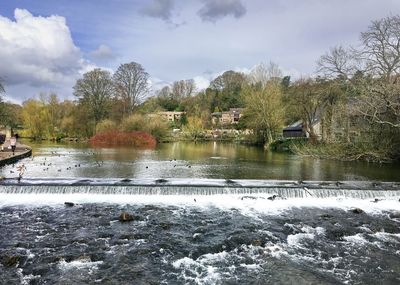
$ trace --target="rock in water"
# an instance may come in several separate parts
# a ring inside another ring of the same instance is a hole
[[[119,221],[122,222],[127,222],[132,221],[134,220],[134,216],[128,213],[124,212],[122,212],[119,217]]]
[[[351,212],[356,214],[360,214],[365,212],[361,209],[359,208],[354,208],[350,210],[352,211]]]
[[[12,267],[16,266],[19,262],[20,261],[20,257],[18,256],[4,256],[2,260],[2,264],[6,267]]]
[[[67,207],[73,207],[75,204],[72,202],[66,202],[63,204]]]

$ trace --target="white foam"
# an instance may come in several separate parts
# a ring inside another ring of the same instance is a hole
[[[72,262],[66,262],[65,260],[61,260],[58,265],[60,269],[64,270],[79,269],[88,269],[90,274],[92,270],[97,270],[99,265],[103,264],[103,261],[98,261],[94,262],[89,258],[81,258],[81,259],[70,261]]]
[[[221,274],[227,274],[226,270],[233,270],[235,267],[224,268],[224,272],[220,272],[222,268],[214,265],[222,262],[226,262],[231,255],[236,255],[235,251],[231,252],[222,251],[218,253],[211,253],[205,254],[201,256],[194,260],[192,258],[186,257],[179,259],[172,263],[173,267],[177,269],[182,269],[181,276],[186,282],[198,284],[216,284],[221,278]]]
[[[21,285],[27,285],[31,284],[33,280],[41,278],[41,275],[37,275],[29,274],[30,275],[25,275],[23,276],[21,281]]]
[[[395,234],[384,232],[379,232],[370,235],[380,240],[385,242],[396,243],[400,243],[400,234]]]
[[[173,267],[177,269],[181,268],[182,267],[189,267],[193,265],[198,265],[199,263],[188,257],[184,257],[184,258],[179,259],[172,263]]]
[[[356,234],[351,236],[344,236],[343,238],[344,240],[353,244],[363,245],[364,244],[369,243],[363,236],[363,234],[359,233]]]
[[[291,208],[314,207],[323,209],[328,208],[336,208],[344,210],[349,210],[355,207],[360,208],[368,214],[379,214],[383,211],[398,211],[400,204],[397,200],[385,200],[378,203],[372,203],[367,200],[354,199],[320,198],[296,198],[272,201],[267,199],[268,195],[258,194],[259,199],[241,199],[242,195],[202,195],[198,196],[194,195],[150,195],[84,194],[8,194],[2,193],[0,196],[0,207],[19,205],[23,205],[31,207],[52,206],[57,207],[64,206],[64,202],[68,201],[73,202],[78,206],[83,203],[104,203],[127,204],[135,204],[139,205],[144,204],[172,205],[188,207],[208,208],[212,207],[224,210],[229,211],[233,208],[239,210],[245,215],[256,217],[260,214],[280,214]]]
[[[302,233],[297,233],[299,234],[289,235],[287,237],[287,244],[291,246],[303,247],[302,246],[302,241],[305,239],[314,239],[315,235],[314,234]]]

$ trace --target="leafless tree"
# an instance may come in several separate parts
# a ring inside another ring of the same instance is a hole
[[[400,20],[400,16],[391,16],[379,20],[373,21],[366,31],[361,34],[361,48],[358,50],[346,50],[341,47],[332,48],[329,53],[322,56],[318,62],[319,71],[330,78],[339,76],[346,80],[350,78],[350,86],[359,96],[356,97],[357,103],[354,109],[356,111],[372,123],[388,126],[392,128],[400,129]]]
[[[279,79],[279,81],[282,77],[282,72],[278,65],[275,63],[271,62],[267,65],[263,63],[258,64],[255,68],[254,67],[248,76],[248,80],[253,84],[260,84],[263,88],[270,80]]]
[[[357,53],[353,50],[347,50],[341,46],[337,46],[332,48],[317,61],[317,71],[323,75],[328,78],[334,78],[339,76],[345,79],[351,78],[358,69],[356,64],[357,60]]]
[[[173,96],[177,99],[181,99],[186,98],[190,96],[194,93],[196,88],[195,83],[193,79],[188,79],[190,80],[185,80],[175,81],[172,85],[172,92]]]
[[[366,31],[361,33],[361,45],[360,49],[356,49],[352,48],[346,49],[341,46],[331,48],[329,52],[319,58],[317,63],[319,72],[330,78],[340,76],[345,79],[349,79],[358,71],[376,77],[384,78],[388,81],[393,81],[400,73],[400,16],[393,16],[384,18],[379,20],[373,21]]]
[[[166,98],[170,97],[171,93],[171,88],[168,86],[164,86],[162,89],[157,92],[157,96],[160,97]]]
[[[74,95],[79,98],[79,101],[84,104],[84,106],[88,108],[92,115],[96,124],[105,117],[108,111],[107,107],[112,95],[113,85],[110,73],[107,71],[98,68],[84,74],[82,79],[78,79],[74,87]]]
[[[122,101],[124,106],[124,113],[128,115],[132,114],[135,108],[141,101],[145,96],[149,90],[149,75],[139,63],[133,62],[129,62],[131,63],[121,64],[115,73],[113,77],[115,92],[116,97]]]
[[[387,80],[394,80],[396,76],[400,74],[400,15],[388,17],[379,20],[373,21],[366,32],[361,33],[361,39],[363,46],[361,54],[367,63],[368,71],[374,74],[383,77]]]
[[[369,78],[362,81],[362,85],[359,86],[359,91],[361,92],[360,103],[355,107],[356,111],[369,121],[383,126],[384,125],[400,130],[400,82],[387,83],[387,78],[373,79]]]

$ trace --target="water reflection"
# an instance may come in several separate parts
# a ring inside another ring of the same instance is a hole
[[[32,144],[34,157],[23,160],[27,168],[26,177],[97,177],[101,178],[110,177],[133,178],[192,178],[249,179],[279,179],[302,180],[363,180],[368,179],[390,181],[400,181],[400,164],[387,165],[371,164],[360,162],[343,162],[317,159],[267,151],[262,148],[235,144],[216,142],[195,143],[191,142],[175,142],[177,143],[162,144],[153,150],[140,150],[128,147],[114,148],[92,148],[88,145],[70,144],[53,144],[49,143],[37,144]],[[17,176],[15,166],[6,166],[0,169],[0,175],[7,177]]]

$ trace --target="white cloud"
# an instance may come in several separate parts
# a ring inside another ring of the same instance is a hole
[[[203,90],[209,87],[210,81],[211,80],[203,76],[195,76],[193,79],[195,83],[197,91],[198,90]]]
[[[115,56],[112,50],[109,46],[102,44],[98,47],[98,48],[90,53],[91,56],[97,59],[102,60],[110,60],[115,59]]]
[[[74,43],[64,17],[53,15],[48,17],[34,16],[27,10],[17,8],[14,13],[15,21],[9,19],[5,17],[0,16],[0,57],[2,62],[0,66],[0,76],[4,79],[7,90],[21,90],[21,88],[12,88],[17,85],[21,85],[29,87],[42,87],[56,90],[59,89],[65,89],[66,85],[71,86],[82,71],[92,67],[87,61],[82,58],[80,50]],[[22,99],[25,99],[35,94],[19,94],[13,93],[12,96]]]

